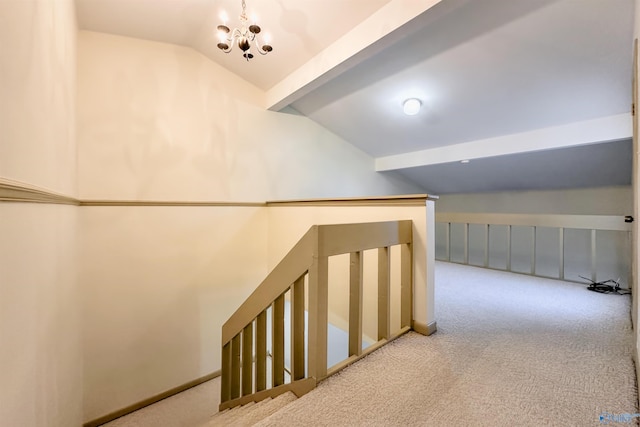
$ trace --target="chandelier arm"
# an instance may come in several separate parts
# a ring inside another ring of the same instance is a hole
[[[248,31],[243,31],[237,28],[234,28],[234,29],[226,39],[226,41],[230,42],[231,43],[237,41],[237,39],[241,38],[245,38],[246,39],[250,42],[252,42],[256,39],[256,35]]]
[[[260,55],[265,55],[272,51],[272,49],[270,45],[267,45],[270,49],[264,49],[263,46],[266,46],[263,44],[262,46],[256,37],[255,43],[258,53],[262,54]]]
[[[237,28],[234,28],[232,32],[229,34],[231,34],[228,40],[231,42],[232,42],[243,36],[241,31]]]
[[[261,48],[263,47],[260,47],[256,42],[256,45],[257,49],[256,49],[261,55],[265,55],[269,53],[271,51],[266,51]]]

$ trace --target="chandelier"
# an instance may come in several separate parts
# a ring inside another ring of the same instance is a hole
[[[240,28],[234,28],[232,32],[226,23],[217,26],[219,41],[217,47],[228,54],[233,48],[234,43],[237,43],[238,47],[242,52],[244,58],[248,61],[254,57],[251,51],[251,44],[254,43],[258,53],[265,55],[273,50],[272,46],[267,43],[260,44],[257,36],[261,31],[260,27],[254,23],[249,24],[246,14],[246,5],[245,0],[242,0],[242,12],[240,16]]]

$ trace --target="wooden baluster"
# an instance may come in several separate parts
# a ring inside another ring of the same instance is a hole
[[[531,258],[531,264],[530,271],[532,275],[536,275],[536,237],[537,233],[536,232],[536,226],[532,226],[532,237]]]
[[[222,354],[221,393],[221,404],[229,400],[230,400],[231,390],[230,386],[231,382],[230,375],[231,377],[231,343],[228,343],[223,346],[222,350]]]
[[[512,238],[511,240],[512,227],[511,225],[507,225],[506,247],[506,254],[507,258],[506,263],[506,269],[507,271],[511,271],[512,248]]]
[[[596,244],[597,240],[596,238],[597,234],[597,230],[592,228],[591,233],[591,280],[595,282],[597,279],[597,248]]]
[[[486,269],[489,265],[489,260],[490,238],[490,226],[489,224],[485,224],[485,231],[484,235],[485,239],[484,244],[484,260],[483,264]]]
[[[273,386],[275,387],[284,384],[284,328],[285,302],[284,293],[273,302],[273,358]]]
[[[242,396],[253,394],[253,322],[251,322],[243,329],[242,338]]]
[[[390,268],[389,247],[384,247],[382,248],[378,248],[378,340],[389,338],[390,334]]]
[[[447,221],[446,226],[446,261],[451,261],[451,223]]]
[[[357,355],[361,355],[362,351],[362,324],[363,302],[363,253],[360,251],[350,253],[350,284],[349,307],[349,356]]]
[[[267,311],[263,310],[258,316],[256,320],[256,391],[261,391],[266,389],[266,376],[267,368],[266,370],[267,354]]]
[[[412,326],[413,297],[413,258],[412,243],[401,244],[401,327]]]
[[[294,284],[291,290],[291,307],[292,313],[291,317],[292,321],[291,328],[291,347],[292,353],[291,357],[292,363],[291,371],[292,375],[292,381],[300,380],[305,378],[305,348],[304,344],[305,322],[305,303],[304,286],[305,276],[301,276]]]
[[[559,242],[559,279],[564,280],[565,273],[564,260],[564,228],[559,228],[558,230]]]
[[[463,235],[464,243],[464,259],[463,263],[465,264],[469,264],[469,225],[470,224],[467,223],[463,224],[464,237]]]
[[[241,334],[237,334],[231,341],[231,378],[230,395],[231,399],[234,399],[240,397],[240,372],[241,366],[240,362],[241,342]]]
[[[328,287],[328,257],[324,256],[315,258],[309,270],[309,313],[308,346],[309,350],[308,359],[309,376],[314,378],[319,381],[327,376],[327,357]]]

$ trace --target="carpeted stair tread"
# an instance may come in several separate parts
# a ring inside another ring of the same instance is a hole
[[[275,413],[283,407],[296,399],[295,393],[287,392],[273,399],[269,398],[256,403],[252,402],[245,405],[224,411],[213,416],[203,427],[231,426],[236,427],[247,427],[252,426],[267,417]]]
[[[298,398],[291,392],[287,392],[273,399],[266,400],[261,402],[253,408],[235,424],[229,424],[237,427],[252,426],[257,423],[277,412],[284,407]]]
[[[211,418],[208,422],[201,427],[225,426],[243,414],[247,411],[258,404],[255,402],[250,402],[242,406],[237,407],[225,410],[214,415]]]

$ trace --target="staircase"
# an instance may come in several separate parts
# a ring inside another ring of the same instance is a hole
[[[205,424],[200,427],[228,427],[250,427],[273,414],[297,398],[293,392],[287,392],[274,398],[267,398],[259,402],[251,402],[245,405],[232,408],[216,414]]]
[[[210,425],[252,425],[263,412],[267,413],[280,404],[287,404],[277,396],[284,395],[300,397],[313,389],[321,381],[412,329],[413,289],[413,225],[411,220],[370,223],[315,225],[306,233],[260,285],[222,327],[222,368],[220,412]],[[329,257],[349,254],[349,290],[347,319],[348,355],[346,360],[328,367],[329,292]],[[373,336],[377,341],[363,349],[363,279],[365,275],[364,254],[368,250],[377,250],[377,287],[377,316],[375,320]],[[400,295],[398,299],[399,329],[391,330],[391,246],[399,246]],[[285,326],[285,307],[289,307],[290,312],[288,329]],[[287,339],[290,354],[285,354]]]

